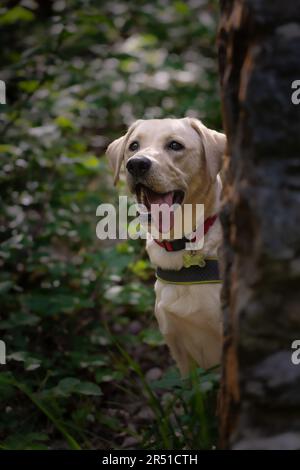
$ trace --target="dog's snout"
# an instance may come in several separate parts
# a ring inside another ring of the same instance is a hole
[[[148,158],[144,156],[140,156],[138,157],[133,157],[129,159],[126,165],[127,170],[134,176],[136,177],[145,175],[149,170],[151,166],[151,160]]]

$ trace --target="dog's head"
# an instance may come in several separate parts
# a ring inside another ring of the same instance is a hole
[[[160,119],[140,120],[134,123],[128,130],[126,134],[110,144],[107,150],[107,154],[114,173],[115,184],[118,180],[120,171],[123,161],[125,166],[127,183],[131,192],[136,194],[138,201],[143,203],[150,210],[151,204],[173,204],[192,203],[207,191],[208,187],[214,182],[221,167],[222,157],[225,151],[226,139],[223,134],[207,128],[198,120],[191,118],[181,119]]]

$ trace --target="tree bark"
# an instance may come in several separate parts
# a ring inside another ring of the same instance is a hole
[[[222,0],[221,5],[221,17],[218,43],[224,128],[228,138],[228,154],[225,159],[227,181],[224,193],[224,203],[221,216],[224,232],[224,281],[222,301],[225,320],[223,373],[221,395],[221,447],[236,449],[300,449],[300,366],[292,363],[292,342],[300,337],[300,106],[292,103],[293,81],[300,80],[300,10],[298,1]]]

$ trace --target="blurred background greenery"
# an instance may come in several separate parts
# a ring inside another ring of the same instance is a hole
[[[196,116],[213,128],[221,128],[215,43],[218,9],[217,1],[194,0],[182,1],[160,0],[146,1],[24,0],[0,2],[0,29],[2,54],[0,79],[7,83],[7,105],[1,105],[0,178],[1,188],[0,237],[0,294],[1,298],[0,337],[7,344],[7,364],[0,367],[1,418],[0,429],[0,449],[112,448],[212,448],[217,440],[214,404],[217,376],[200,370],[186,382],[180,380],[157,329],[153,314],[153,271],[145,255],[143,243],[132,241],[113,244],[99,241],[95,235],[97,205],[117,199],[104,156],[106,144],[123,133],[131,122],[138,118]]]

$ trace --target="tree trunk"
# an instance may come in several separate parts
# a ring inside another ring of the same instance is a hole
[[[222,298],[225,320],[223,376],[221,395],[221,447],[236,449],[300,449],[300,366],[292,363],[292,342],[300,337],[300,106],[297,102],[293,82],[300,79],[300,10],[298,1],[222,0],[221,5],[221,18],[219,36],[219,52],[222,104],[225,130],[228,137],[228,155],[226,159],[227,181],[221,218],[224,231],[224,284]]]

